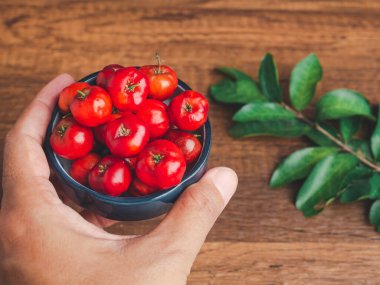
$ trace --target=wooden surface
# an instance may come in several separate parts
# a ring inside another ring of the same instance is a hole
[[[255,75],[259,61],[266,51],[272,52],[277,60],[282,86],[287,87],[291,67],[301,58],[311,52],[317,53],[324,68],[324,79],[318,90],[319,94],[338,87],[357,89],[366,95],[374,105],[380,101],[380,3],[376,1],[251,1],[247,0],[229,1],[91,1],[91,5],[83,1],[34,1],[2,0],[0,4],[0,99],[0,147],[6,132],[12,125],[21,111],[43,85],[60,72],[68,72],[77,79],[110,63],[129,65],[140,65],[152,62],[154,51],[159,50],[166,63],[174,67],[180,77],[196,90],[207,92],[208,85],[219,78],[212,70],[217,65],[235,66]],[[195,264],[189,279],[190,284],[380,284],[380,234],[374,232],[367,219],[368,204],[362,203],[351,205],[334,205],[315,218],[305,219],[294,207],[293,202],[296,185],[270,192],[267,186],[271,171],[282,158],[300,147],[308,144],[307,140],[292,140],[269,138],[233,140],[226,135],[233,110],[228,107],[211,103],[211,116],[213,131],[213,142],[210,166],[224,165],[234,168],[239,176],[239,185],[237,193],[212,230]],[[111,228],[111,232],[142,234],[155,226],[160,219],[150,221],[118,224]]]

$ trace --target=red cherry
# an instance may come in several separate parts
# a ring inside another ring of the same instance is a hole
[[[163,101],[163,100],[167,99],[172,96],[178,84],[177,74],[169,67],[165,65],[161,65],[159,61],[159,65],[147,65],[140,68],[140,71],[146,75],[148,79],[149,83],[149,98]]]
[[[72,118],[65,118],[60,121],[55,127],[52,132],[50,139],[50,144],[54,152],[60,156],[67,159],[76,159],[86,155],[89,151],[90,152],[94,145],[94,139],[92,131],[88,128],[80,125]]]
[[[135,68],[133,67],[126,67],[128,68],[123,68],[116,71],[110,80],[107,86],[107,89],[111,96],[112,101],[116,108],[122,111],[136,111],[145,101],[147,97],[149,90],[148,80],[146,76]]]
[[[90,172],[94,166],[98,163],[101,158],[98,154],[93,153],[89,153],[83,157],[80,158],[75,160],[72,164],[69,172],[71,177],[83,185],[88,185],[88,177]]]
[[[192,134],[177,130],[172,130],[167,133],[166,138],[176,144],[181,150],[185,157],[185,159],[187,163],[188,164],[196,160],[199,156],[201,152],[202,146],[198,139]]]
[[[100,87],[96,86],[90,86],[78,91],[78,92],[70,106],[70,109],[73,116],[80,124],[90,127],[94,127],[104,123],[108,121],[110,116],[112,112],[112,102],[110,97],[106,91]]]
[[[59,95],[59,99],[58,104],[60,111],[65,114],[70,112],[70,106],[75,97],[78,93],[78,91],[90,86],[88,83],[84,82],[75,82],[62,90]]]
[[[129,190],[128,191],[129,194],[136,197],[144,196],[149,195],[161,190],[154,188],[147,185],[137,178],[134,178]]]
[[[169,109],[169,113],[172,123],[182,130],[192,131],[197,129],[201,127],[207,120],[208,112],[209,108],[209,104],[206,98],[201,94],[192,90],[188,90],[173,98],[170,104]]]
[[[169,121],[169,117],[167,111],[167,106],[159,100],[148,99],[137,112],[136,115],[143,121],[147,124],[149,130],[150,138],[153,139],[161,137],[168,131],[170,125]]]
[[[136,174],[139,179],[150,187],[161,189],[167,189],[176,185],[181,181],[186,170],[186,162],[184,156],[179,148],[173,143],[167,140],[158,139],[152,142],[139,154],[136,166]]]
[[[136,156],[134,157],[127,157],[123,158],[125,162],[129,165],[132,170],[134,170],[137,162],[137,158]]]
[[[122,159],[109,155],[102,158],[99,162],[91,171],[89,175],[89,183],[92,189],[98,192],[112,196],[118,196],[127,191],[132,179],[132,174],[129,168]]]
[[[112,154],[122,157],[129,157],[137,155],[141,150],[145,147],[149,140],[149,133],[148,128],[144,122],[135,115],[131,114],[127,114],[122,117],[114,120],[108,123],[107,127],[106,136],[106,144]]]
[[[98,74],[96,78],[96,85],[97,85],[103,88],[106,88],[110,79],[116,71],[124,67],[118,64],[112,64],[104,67]]]
[[[111,114],[109,121],[96,127],[93,129],[95,137],[101,144],[105,145],[106,143],[106,133],[107,127],[108,122],[109,122],[114,120],[123,116],[123,114],[121,113],[113,113],[115,114]]]

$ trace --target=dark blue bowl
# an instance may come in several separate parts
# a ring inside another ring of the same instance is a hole
[[[56,155],[51,148],[49,141],[50,136],[54,127],[60,119],[60,114],[57,107],[53,113],[51,121],[48,127],[44,147],[46,155],[52,168],[56,173],[62,183],[64,192],[68,197],[81,206],[109,219],[118,220],[132,221],[149,219],[166,213],[184,190],[190,185],[198,181],[205,172],[207,167],[211,144],[211,127],[209,121],[197,132],[200,136],[200,140],[202,144],[202,151],[197,161],[191,166],[187,170],[182,181],[176,186],[165,191],[142,197],[113,197],[101,194],[75,181],[67,172],[70,168],[71,162]],[[83,78],[80,81],[94,85],[98,71]],[[179,80],[177,89],[174,94],[178,94],[186,90],[191,90],[190,86]]]

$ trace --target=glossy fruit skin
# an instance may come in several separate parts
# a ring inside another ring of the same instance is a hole
[[[84,82],[75,82],[62,90],[59,95],[58,106],[61,112],[65,114],[69,113],[70,111],[70,105],[74,99],[74,98],[78,93],[78,91],[90,86],[88,83]]]
[[[105,87],[107,86],[109,81],[115,72],[116,71],[120,69],[124,68],[124,67],[118,64],[111,64],[106,66],[98,73],[98,74],[96,78],[96,85],[97,85],[103,88],[107,88]]]
[[[128,192],[131,196],[138,197],[149,195],[159,191],[161,190],[149,186],[144,183],[139,179],[135,177],[132,183]]]
[[[106,91],[102,88],[97,86],[90,86],[80,91],[81,93],[75,96],[73,101],[70,106],[70,109],[73,116],[80,124],[90,127],[94,127],[102,124],[108,121],[110,116],[112,112],[112,102],[110,97]]]
[[[69,172],[70,176],[78,182],[83,185],[88,185],[88,177],[90,172],[100,160],[101,158],[98,154],[94,153],[89,153],[83,157],[80,158],[75,160],[72,164]]]
[[[148,97],[154,99],[163,101],[171,97],[177,87],[178,83],[178,79],[176,73],[169,67],[165,65],[147,65],[140,68],[140,71],[146,75],[149,81],[149,93]]]
[[[113,113],[115,114],[111,114],[110,119],[105,123],[98,126],[93,129],[94,134],[97,141],[104,145],[106,144],[106,133],[108,122],[112,121],[123,116],[123,114],[121,113]]]
[[[67,159],[76,159],[84,156],[91,151],[94,145],[94,137],[91,129],[78,124],[73,118],[65,118],[58,122],[53,131],[50,137],[50,144],[54,152],[60,156]]]
[[[116,71],[110,80],[107,86],[107,90],[111,96],[114,106],[118,109],[122,111],[136,111],[145,101],[148,95],[149,89],[149,85],[147,77],[140,71],[133,67],[126,67],[128,68],[123,68]]]
[[[181,150],[184,155],[187,164],[194,162],[199,156],[201,152],[202,148],[202,146],[198,139],[192,134],[177,130],[170,130],[165,137],[167,139],[171,141],[177,145]]]
[[[127,157],[123,158],[123,159],[131,169],[132,170],[134,170],[136,166],[137,160],[137,156],[133,156],[135,157]]]
[[[161,189],[167,189],[177,185],[181,181],[186,170],[186,162],[184,156],[179,148],[174,143],[167,140],[160,139],[149,143],[145,149],[140,153],[138,157],[135,172],[136,170],[136,176],[144,183],[151,187]]]
[[[147,124],[149,130],[150,138],[154,139],[162,137],[168,130],[170,126],[170,122],[168,114],[168,110],[166,105],[160,101],[151,99],[148,99],[141,107],[136,114],[139,118]]]
[[[145,123],[134,114],[127,114],[119,118],[114,120],[108,123],[107,127],[106,136],[106,144],[112,154],[122,157],[129,157],[137,155],[145,147],[149,140],[149,132],[148,128]]]
[[[195,91],[187,90],[172,99],[169,106],[169,112],[170,118],[172,123],[182,130],[192,131],[197,129],[201,127],[207,120],[208,113],[209,109],[209,104],[206,98],[201,94]]]
[[[89,183],[91,188],[97,192],[112,196],[118,196],[127,191],[130,184],[132,180],[132,174],[130,168],[126,165],[122,159],[109,155],[101,159],[97,165],[92,169],[89,175]]]

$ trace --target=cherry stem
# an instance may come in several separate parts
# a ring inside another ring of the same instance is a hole
[[[72,113],[70,112],[62,116],[63,120],[64,119],[71,117],[72,117]]]
[[[184,107],[187,112],[191,112],[192,111],[192,107],[190,103],[186,102],[185,105],[185,107]]]
[[[158,69],[157,73],[160,74],[161,72],[161,59],[159,53],[160,52],[156,52],[155,57],[157,61],[158,65]]]
[[[107,169],[107,165],[101,164],[100,165],[99,163],[98,168],[100,174],[104,174]]]
[[[62,125],[58,127],[57,132],[60,137],[63,137],[65,133],[68,128],[68,126],[66,125]]]
[[[123,137],[127,136],[131,133],[130,129],[127,128],[123,125],[121,125],[118,130],[116,134],[116,137],[115,138]]]
[[[164,155],[160,154],[153,154],[153,160],[155,164],[158,164],[164,157]]]
[[[305,116],[302,113],[295,110],[291,107],[284,103],[280,104],[287,110],[291,112],[299,119],[303,121],[316,130],[328,138],[341,148],[343,150],[353,155],[359,159],[359,161],[373,169],[377,172],[380,172],[380,166],[376,164],[364,156],[360,153],[355,152],[352,148],[339,139],[335,137],[332,135],[318,124],[313,122]]]
[[[126,91],[134,91],[135,88],[141,84],[139,83],[135,83],[137,84],[129,85],[128,85],[126,89],[128,90]]]
[[[82,99],[86,98],[87,94],[81,90],[79,90],[77,91],[78,95],[77,94],[78,98]]]

